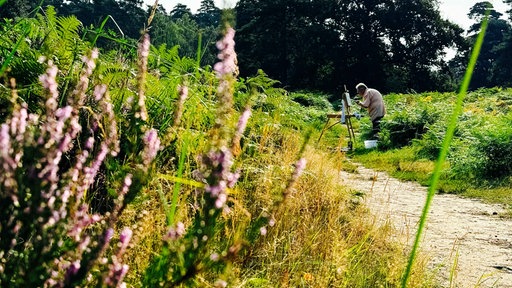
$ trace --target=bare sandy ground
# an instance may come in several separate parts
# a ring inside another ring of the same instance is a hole
[[[440,287],[512,287],[512,220],[501,217],[506,211],[498,205],[489,205],[476,200],[462,198],[454,195],[439,194],[434,197],[427,221],[426,229],[423,234],[420,250],[428,256],[430,266],[436,273]],[[384,172],[379,172],[359,166],[356,173],[341,172],[341,178],[344,184],[356,191],[364,193],[364,201],[374,216],[377,223],[391,223],[397,229],[397,239],[401,239],[410,245],[414,240],[418,222],[424,206],[427,189],[416,183],[400,181],[391,177]],[[455,276],[449,276],[455,272]]]

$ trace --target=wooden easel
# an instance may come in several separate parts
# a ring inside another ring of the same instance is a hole
[[[353,144],[355,141],[355,135],[353,129],[352,122],[351,118],[355,116],[350,111],[351,102],[349,93],[345,85],[345,91],[342,95],[342,108],[340,113],[331,113],[327,114],[327,121],[322,130],[317,142],[319,142],[325,131],[331,128],[337,124],[346,124],[349,136],[349,138],[347,150],[351,151],[353,148]],[[330,123],[331,119],[341,119],[331,124]]]

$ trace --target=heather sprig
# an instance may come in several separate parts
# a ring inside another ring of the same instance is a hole
[[[213,132],[212,139],[212,145],[218,147],[227,146],[229,135],[231,131],[228,123],[233,111],[233,103],[234,85],[238,73],[238,69],[236,57],[234,37],[235,35],[235,30],[228,26],[223,38],[217,42],[217,48],[221,51],[217,54],[220,61],[214,65],[214,69],[219,80],[219,84],[217,90],[217,108],[216,121]]]
[[[183,114],[185,100],[187,99],[189,91],[188,87],[185,85],[180,85],[178,88],[178,92],[179,96],[178,97],[178,101],[174,115],[173,128],[175,129],[180,125],[182,116]]]
[[[149,34],[144,34],[141,41],[139,42],[138,53],[138,64],[139,68],[138,75],[138,93],[137,104],[135,107],[135,117],[139,118],[143,121],[148,121],[148,116],[147,111],[145,103],[145,90],[147,71],[148,59],[150,47],[150,39]]]
[[[132,229],[125,227],[122,231],[120,235],[119,243],[117,253],[111,256],[111,263],[109,266],[109,271],[107,276],[104,282],[108,287],[121,287],[126,285],[123,280],[126,275],[130,266],[122,263],[122,258],[128,247],[131,238],[133,234]]]

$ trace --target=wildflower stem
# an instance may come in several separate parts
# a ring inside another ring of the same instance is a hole
[[[178,204],[178,197],[181,186],[179,182],[175,182],[175,184],[173,188],[173,192],[171,205],[168,217],[168,225],[170,226],[174,225],[174,217],[176,212],[176,208]],[[181,153],[178,166],[177,177],[180,178],[182,177],[184,168],[184,163],[187,153],[187,146],[183,144],[181,151]]]

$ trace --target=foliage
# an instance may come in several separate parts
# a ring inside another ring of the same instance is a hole
[[[220,23],[222,14],[220,9],[216,7],[213,0],[201,0],[201,5],[197,12],[196,19],[197,22],[200,27],[208,27],[212,26],[214,27],[218,27]]]
[[[512,175],[512,171],[510,165],[511,161],[510,154],[512,146],[509,140],[512,134],[510,123],[510,114],[507,116],[500,116],[501,120],[490,120],[484,125],[479,127],[475,127],[474,132],[474,143],[469,148],[466,155],[468,155],[465,161],[461,159],[453,162],[457,163],[454,167],[455,173],[461,175],[465,174],[484,181],[489,180],[505,179]]]
[[[421,139],[423,135],[431,131],[432,125],[436,125],[442,116],[446,116],[446,108],[440,100],[441,94],[428,93],[422,94],[390,94],[385,96],[386,100],[387,113],[381,124],[382,129],[381,136],[381,141],[379,145],[382,149],[399,148],[411,144],[414,139]],[[371,132],[369,124],[363,132],[363,137]],[[435,104],[429,102],[435,99]]]
[[[17,79],[17,86],[23,88],[18,91],[19,97],[29,104],[29,110],[34,111],[40,109],[41,94],[38,87],[32,85],[38,82],[38,76],[44,72],[44,65],[39,61],[41,57],[54,58],[62,72],[63,79],[60,83],[62,90],[60,102],[71,94],[70,82],[80,61],[76,56],[84,53],[88,47],[85,43],[80,40],[80,22],[74,17],[57,17],[55,10],[50,7],[42,14],[38,14],[36,18],[25,18],[18,21],[7,21],[2,27],[2,39],[5,46],[0,57],[4,64],[9,66],[8,71],[2,71],[2,77],[11,77]],[[9,96],[4,94],[2,97],[8,98]]]
[[[490,9],[489,29],[484,42],[484,49],[475,69],[474,80],[470,86],[471,91],[480,87],[510,86],[510,48],[512,36],[509,22],[486,1],[476,3],[467,14],[475,21],[465,37],[461,28],[442,18],[435,1],[398,1],[384,0],[369,2],[346,1],[339,3],[333,0],[309,1],[298,0],[288,1],[251,0],[238,2],[235,10],[239,34],[240,60],[242,77],[254,76],[260,68],[292,90],[303,89],[316,90],[332,93],[343,91],[342,85],[373,81],[371,85],[384,92],[431,91],[454,91],[462,77],[469,55],[469,51],[486,10]],[[201,60],[201,65],[213,65],[215,61],[215,42],[219,37],[221,19],[230,9],[220,10],[212,0],[203,0],[197,13],[193,13],[185,4],[178,4],[168,13],[159,3],[152,21],[145,22],[153,7],[145,9],[141,0],[62,1],[58,0],[33,1],[21,0],[8,0],[0,13],[4,19],[12,20],[19,16],[29,16],[52,5],[62,17],[75,16],[82,24],[82,29],[90,29],[93,35],[99,31],[93,31],[91,27],[102,27],[97,47],[112,49],[110,41],[135,43],[140,35],[140,30],[148,28],[155,45],[165,44],[169,47],[180,45],[180,55]],[[448,62],[445,56],[447,49],[456,50],[456,56]]]
[[[481,54],[479,56],[470,87],[473,90],[482,87],[491,87],[505,85],[510,81],[497,76],[505,72],[501,70],[507,71],[507,67],[499,62],[503,54],[509,54],[502,48],[506,41],[507,37],[510,37],[512,30],[510,23],[505,20],[500,18],[502,14],[494,10],[491,2],[477,2],[470,10],[468,16],[476,21],[469,29],[469,38],[472,44],[476,41],[479,29],[484,18],[487,12],[489,14],[488,27],[484,40]]]
[[[23,17],[27,17],[30,13],[35,7],[38,3],[36,1],[24,0],[12,0],[8,1],[4,1],[0,2],[0,6],[3,8],[0,11],[0,19],[8,18]]]
[[[317,109],[325,111],[330,111],[334,109],[331,104],[328,100],[327,96],[317,92],[315,93],[308,92],[302,91],[298,91],[290,94],[292,100],[306,107],[314,107]]]

